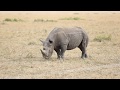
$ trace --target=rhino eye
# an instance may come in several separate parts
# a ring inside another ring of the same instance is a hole
[[[51,43],[53,43],[53,41],[51,40],[48,41]]]
[[[42,49],[45,50],[45,48]]]

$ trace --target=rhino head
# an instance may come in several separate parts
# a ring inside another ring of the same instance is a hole
[[[43,50],[40,49],[40,50],[42,54],[43,58],[48,59],[51,57],[54,49],[53,41],[52,40],[48,40],[44,41],[40,40],[43,44]]]

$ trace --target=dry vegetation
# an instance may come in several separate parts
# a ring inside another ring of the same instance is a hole
[[[120,12],[65,12],[27,12],[23,11],[25,12],[0,12],[0,78],[41,78],[46,78],[44,79],[51,78],[72,78],[83,79],[94,78],[92,79],[99,78],[97,79],[105,78],[112,79],[116,78],[120,78],[120,18]],[[69,51],[66,51],[65,55],[65,59],[64,61],[60,61],[56,59],[57,57],[55,51],[53,54],[50,60],[44,60],[40,52],[40,48],[42,48],[42,44],[40,43],[39,39],[45,39],[51,30],[56,27],[75,27],[73,26],[78,26],[84,28],[88,34],[90,39],[89,44],[87,50],[88,54],[88,58],[84,60],[80,58],[81,54],[81,51],[77,48],[73,50]]]

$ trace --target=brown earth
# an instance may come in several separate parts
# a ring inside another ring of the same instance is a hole
[[[47,12],[16,12],[8,11],[10,12],[5,12],[1,11],[0,14],[0,78],[10,78],[8,79],[15,78],[22,78],[20,79],[27,78],[31,79],[34,78],[38,79],[45,78],[43,79],[52,78],[58,78],[60,79],[65,78],[69,79],[73,78],[80,79],[97,79],[95,78],[102,79],[119,79],[120,77],[120,18],[120,12],[111,12],[113,11],[105,12],[93,12],[91,11],[87,12],[81,11],[83,12],[51,12],[53,11]],[[90,39],[89,44],[87,49],[88,57],[88,58],[84,60],[80,58],[81,54],[81,51],[77,48],[73,50],[67,51],[65,53],[65,59],[64,61],[60,61],[56,59],[57,57],[55,51],[53,54],[50,60],[44,60],[40,52],[40,49],[42,49],[42,45],[39,39],[46,39],[47,36],[52,29],[56,27],[75,27],[73,26],[78,26],[83,28],[88,34]],[[94,39],[98,36],[104,36],[104,35],[108,36],[110,35],[111,36],[110,40],[94,41]],[[60,19],[70,18],[74,18],[76,17],[80,19],[78,20],[62,20]],[[8,19],[7,18],[20,20],[22,21],[8,21],[4,19]],[[40,19],[45,20],[43,21],[36,21]]]

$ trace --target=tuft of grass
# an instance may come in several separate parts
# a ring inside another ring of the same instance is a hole
[[[98,36],[93,39],[95,41],[100,42],[106,40],[107,41],[111,41],[111,35],[100,35],[102,36]]]
[[[34,22],[58,22],[55,20],[50,20],[46,19],[48,20],[40,19],[35,19]]]
[[[58,22],[55,20],[46,20],[46,22]]]
[[[33,42],[29,42],[28,45],[35,45],[37,43]]]
[[[45,20],[41,19],[35,19],[34,22],[43,22]]]
[[[45,29],[42,30],[46,33],[47,33],[47,30]]]
[[[2,21],[11,22],[22,22],[23,20],[22,19],[18,19],[14,18],[14,19],[7,18]]]
[[[9,18],[7,18],[3,21],[13,21]]]
[[[26,58],[34,58],[33,54],[29,52],[26,56]]]
[[[4,25],[7,23],[3,22],[0,24]]]
[[[85,20],[78,17],[69,17],[67,18],[61,18],[58,20]]]
[[[74,17],[73,20],[79,20],[81,18],[77,17]]]

